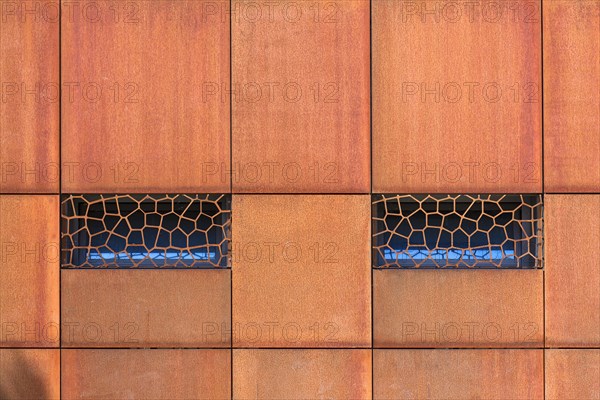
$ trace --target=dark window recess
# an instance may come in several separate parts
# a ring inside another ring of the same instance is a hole
[[[62,267],[69,268],[215,268],[229,267],[230,227],[230,198],[226,195],[75,195],[62,197]]]
[[[375,268],[542,268],[542,246],[543,212],[541,195],[373,195],[373,260]]]

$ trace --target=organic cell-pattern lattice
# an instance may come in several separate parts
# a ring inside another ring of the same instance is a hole
[[[61,230],[62,246],[62,268],[218,268],[229,267],[230,229],[230,201],[227,195],[137,195],[72,195],[63,197]]]
[[[373,264],[377,268],[542,268],[543,224],[542,196],[537,195],[373,195]]]

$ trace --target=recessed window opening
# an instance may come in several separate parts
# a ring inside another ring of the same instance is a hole
[[[228,255],[230,233],[229,229],[230,219],[229,199],[223,195],[84,195],[66,197],[62,202],[63,232],[63,267],[147,268],[166,267],[185,267],[204,268],[229,266]]]
[[[535,195],[375,195],[373,201],[373,254],[375,267],[424,268],[454,267],[459,268],[538,268],[542,266],[542,207],[541,196]]]

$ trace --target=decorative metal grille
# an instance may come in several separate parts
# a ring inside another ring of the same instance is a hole
[[[74,195],[62,197],[62,267],[67,268],[215,268],[229,267],[230,229],[230,198],[226,195]]]
[[[373,195],[373,266],[379,268],[542,268],[543,233],[543,212],[542,197],[538,195]]]

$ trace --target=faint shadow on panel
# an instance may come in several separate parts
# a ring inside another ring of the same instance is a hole
[[[18,352],[15,352],[14,357],[9,366],[2,366],[8,369],[2,376],[3,379],[0,382],[0,400],[11,399],[50,399],[51,397],[41,373],[37,368]]]

